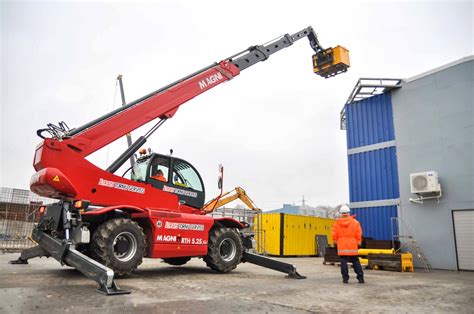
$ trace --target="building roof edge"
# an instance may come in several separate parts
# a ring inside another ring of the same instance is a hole
[[[464,57],[459,59],[427,71],[414,76],[406,79],[405,82],[411,82],[427,76],[441,71],[452,67],[466,62],[473,61],[474,59],[474,55],[469,55],[471,56]]]

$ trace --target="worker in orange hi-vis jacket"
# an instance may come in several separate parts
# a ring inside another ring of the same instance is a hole
[[[363,271],[358,256],[358,248],[361,244],[362,236],[362,230],[359,222],[350,215],[350,208],[346,205],[342,205],[340,211],[342,217],[336,220],[332,228],[332,237],[335,245],[337,245],[338,254],[341,260],[341,271],[343,282],[347,284],[349,280],[348,264],[349,260],[352,263],[358,279],[359,283],[365,283]]]
[[[164,182],[167,182],[167,179],[165,178],[162,170],[158,169],[155,174],[156,175],[151,176],[151,178]]]

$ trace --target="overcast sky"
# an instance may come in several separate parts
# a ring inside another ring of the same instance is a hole
[[[339,113],[359,77],[407,78],[463,57],[473,54],[473,7],[470,1],[393,2],[277,1],[175,1],[138,3],[114,2],[1,2],[1,67],[0,186],[27,189],[34,170],[32,164],[35,147],[40,141],[35,132],[50,122],[65,121],[71,127],[77,127],[120,106],[120,96],[116,90],[116,76],[122,73],[127,101],[132,101],[177,79],[256,44],[262,44],[280,35],[296,32],[310,25],[315,29],[323,47],[341,45],[349,49],[352,66],[347,73],[327,80],[313,74],[311,61],[312,51],[305,39],[243,72],[233,80],[217,87],[185,104],[146,144],[156,152],[167,153],[171,147],[175,155],[191,162],[199,171],[205,182],[208,199],[217,194],[216,181],[219,162],[225,166],[225,190],[241,185],[262,209],[275,209],[286,203],[300,204],[303,194],[309,205],[335,205],[348,201],[347,157],[345,132],[339,129]],[[127,146],[124,138],[90,157],[97,166],[105,167]],[[135,139],[148,129],[140,128],[131,134]]]

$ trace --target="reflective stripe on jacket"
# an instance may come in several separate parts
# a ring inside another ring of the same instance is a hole
[[[362,239],[362,230],[360,225],[358,221],[352,217],[348,215],[341,218],[337,219],[332,228],[332,235],[333,241],[337,242],[338,255],[343,256],[353,256],[358,255],[358,245]]]

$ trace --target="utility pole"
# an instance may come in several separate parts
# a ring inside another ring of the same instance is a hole
[[[122,102],[122,106],[125,106],[126,104],[123,85],[122,79],[122,75],[120,73],[117,78],[118,82],[119,81],[121,96]],[[132,144],[132,140],[131,133],[127,133],[126,136],[128,146],[129,148]],[[131,167],[132,166],[135,164],[135,157],[133,154],[130,158]]]

